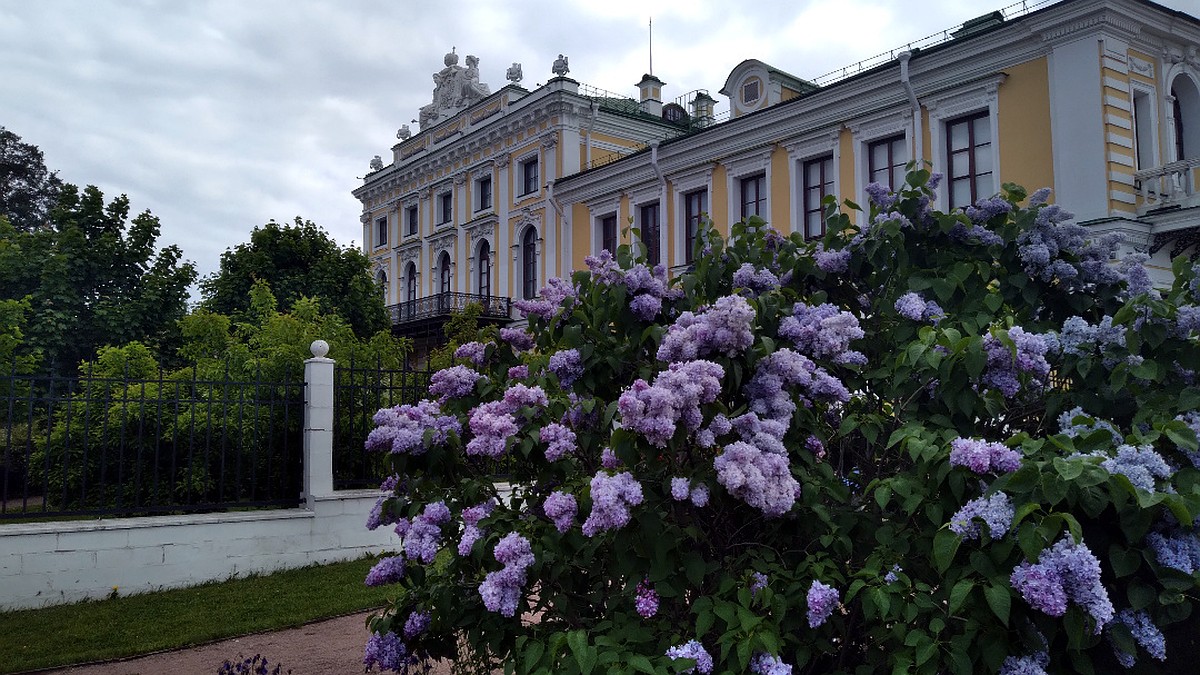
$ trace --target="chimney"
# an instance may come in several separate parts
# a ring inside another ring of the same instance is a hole
[[[642,79],[638,84],[640,92],[640,99],[639,106],[641,111],[658,117],[662,116],[662,97],[661,90],[665,83],[660,80],[656,77],[650,74],[644,74]]]
[[[702,127],[706,127],[712,124],[714,116],[714,109],[716,101],[704,91],[698,91],[690,103],[692,110],[692,114],[695,126]]]

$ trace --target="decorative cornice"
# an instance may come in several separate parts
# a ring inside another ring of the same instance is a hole
[[[1103,11],[1068,23],[1055,26],[1040,33],[1042,40],[1048,42],[1058,40],[1069,35],[1098,28],[1109,27],[1114,28],[1125,33],[1127,37],[1137,37],[1141,31],[1141,25],[1135,21],[1115,14],[1110,11]]]
[[[473,250],[477,241],[482,238],[493,238],[498,219],[493,216],[480,220],[473,224],[464,228],[468,238],[468,247]]]
[[[401,269],[410,262],[416,264],[419,260],[421,249],[419,240],[415,245],[404,245],[399,250]]]
[[[1153,78],[1155,70],[1153,63],[1135,56],[1131,55],[1128,58],[1128,65],[1131,71],[1149,78]]]
[[[439,250],[452,248],[458,237],[458,232],[455,230],[451,230],[431,237],[427,240],[431,250]]]

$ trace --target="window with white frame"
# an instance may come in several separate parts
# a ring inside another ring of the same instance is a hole
[[[475,182],[475,211],[483,211],[491,208],[493,199],[493,188],[492,178],[490,174],[479,177]]]
[[[442,293],[449,293],[451,290],[451,285],[452,277],[450,256],[448,252],[443,251],[439,257],[438,268],[439,280],[440,286],[439,291]]]
[[[946,160],[946,176],[950,208],[964,208],[994,193],[994,171],[991,118],[989,112],[984,110],[946,121],[945,127]]]
[[[376,219],[375,246],[379,247],[387,245],[388,241],[388,218],[385,216]]]
[[[476,250],[476,284],[478,295],[486,297],[491,296],[491,250],[490,243],[485,239],[480,242]]]
[[[417,300],[417,275],[415,263],[409,262],[405,269],[406,300],[410,302]]]
[[[832,154],[802,161],[801,167],[801,181],[803,233],[806,239],[822,238],[825,233],[825,223],[823,199],[834,193],[834,158]]]
[[[618,245],[618,237],[617,218],[616,214],[611,214],[600,218],[599,234],[600,236],[599,243],[600,250],[606,250],[615,255]]]
[[[537,296],[538,289],[537,248],[538,243],[537,230],[534,226],[528,226],[522,236],[520,248],[522,279],[522,298],[531,300]]]
[[[437,196],[438,212],[438,224],[441,225],[451,223],[453,219],[453,191],[449,191],[441,193]]]
[[[642,241],[646,246],[646,255],[647,263],[651,266],[658,265],[661,261],[660,239],[661,235],[660,222],[660,204],[656,201],[651,203],[640,206],[638,210],[638,225]]]
[[[752,216],[766,217],[766,177],[764,172],[740,179],[740,216],[743,221]]]
[[[520,190],[519,196],[524,196],[535,193],[539,190],[539,167],[538,158],[536,156],[522,160],[519,164]]]
[[[1172,78],[1170,87],[1172,114],[1174,125],[1171,141],[1174,161],[1189,159],[1200,158],[1200,88],[1197,83],[1185,73],[1181,73]]]
[[[419,234],[419,208],[417,204],[413,204],[407,207],[405,219],[407,236],[413,236]]]
[[[894,191],[899,191],[904,183],[906,166],[909,160],[908,144],[905,133],[895,135],[869,142],[867,146],[867,183],[880,183]]]
[[[708,211],[708,193],[707,189],[702,188],[688,192],[684,195],[684,218],[682,231],[683,239],[682,243],[684,263],[690,265],[694,260],[694,250],[697,236],[703,219],[707,217]]]
[[[759,148],[753,151],[723,161],[726,171],[727,217],[729,223],[744,220],[753,214],[767,221],[771,221],[771,202],[769,190],[772,181],[770,160],[773,148]]]

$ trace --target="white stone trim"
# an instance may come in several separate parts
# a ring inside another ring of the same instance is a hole
[[[764,175],[764,190],[766,194],[764,202],[764,213],[758,215],[769,223],[772,223],[771,204],[772,199],[770,194],[772,175],[770,162],[773,147],[757,148],[732,158],[721,161],[726,168],[727,214],[727,223],[732,224],[741,221],[741,180],[759,174]]]
[[[831,194],[840,195],[843,187],[840,182],[841,164],[840,150],[841,146],[840,140],[842,127],[838,126],[817,131],[790,142],[784,148],[788,155],[790,201],[792,206],[791,221],[789,231],[804,233],[804,181],[803,166],[804,162],[826,156],[832,156],[834,180]]]
[[[998,113],[998,90],[1008,75],[1003,73],[963,86],[927,99],[926,106],[928,111],[933,153],[934,170],[947,175],[946,188],[938,191],[938,208],[949,211],[950,192],[948,159],[946,155],[946,123],[964,116],[984,111],[988,111],[992,159],[992,186],[985,192],[992,194],[998,192],[1001,173]]]
[[[682,265],[687,253],[684,246],[686,222],[686,196],[702,189],[706,191],[707,211],[708,220],[712,221],[712,206],[713,192],[712,177],[715,167],[711,162],[697,168],[667,177],[673,188],[673,202],[675,219],[670,225],[675,236],[671,259],[678,265]]]

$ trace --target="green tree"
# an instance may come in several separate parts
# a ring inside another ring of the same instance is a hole
[[[337,314],[345,319],[359,337],[366,338],[389,326],[381,290],[371,277],[367,257],[354,247],[340,247],[322,228],[297,216],[293,224],[282,224],[272,221],[252,231],[250,241],[222,253],[219,270],[201,281],[204,308],[240,320],[250,311],[249,301],[251,288],[257,279],[269,282],[282,310],[286,312],[302,297],[316,297],[322,312]]]
[[[197,278],[193,263],[183,260],[181,250],[174,245],[155,250],[161,223],[148,210],[130,219],[130,202],[124,194],[106,203],[102,192],[93,185],[81,190],[67,183],[50,215],[50,227],[23,232],[0,220],[0,299],[29,298],[31,309],[26,335],[32,346],[43,352],[47,367],[60,372],[73,369],[80,361],[94,357],[98,346],[141,341],[161,355],[173,355],[179,338],[177,323],[185,314],[189,287]]]
[[[63,185],[56,172],[49,171],[45,165],[42,152],[37,146],[23,142],[18,135],[0,126],[0,215],[6,216],[18,230],[30,230],[43,226],[47,223],[50,210],[57,200]]]

